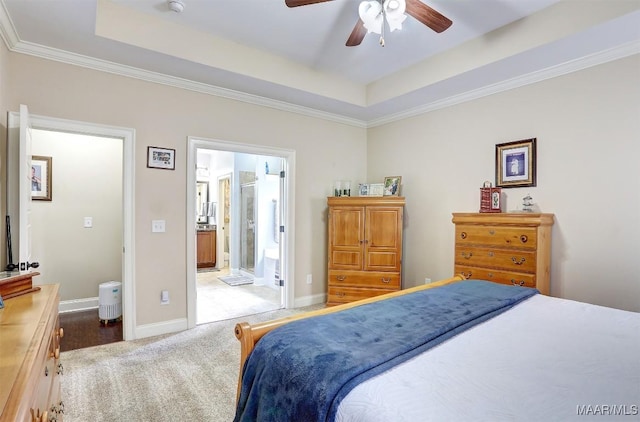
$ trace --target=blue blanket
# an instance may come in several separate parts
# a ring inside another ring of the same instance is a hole
[[[334,419],[340,401],[358,384],[442,342],[451,337],[510,308],[519,302],[537,293],[535,289],[513,287],[482,281],[468,280],[433,289],[429,289],[371,304],[364,305],[340,312],[292,322],[270,332],[259,341],[247,360],[243,372],[242,387],[234,421],[330,421]]]

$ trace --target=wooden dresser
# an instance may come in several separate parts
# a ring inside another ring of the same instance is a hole
[[[387,197],[328,197],[328,296],[327,305],[334,305],[380,295],[401,289],[402,238],[403,224],[403,213],[405,201],[403,197],[385,196]]]
[[[463,274],[466,278],[486,280],[504,284],[510,284],[537,288],[542,294],[549,295],[550,291],[551,229],[554,221],[554,214],[530,213],[454,213],[452,221],[455,225],[455,255],[454,274]]]
[[[64,406],[61,400],[60,378],[63,368],[60,362],[60,339],[64,333],[59,326],[58,309],[59,300],[58,285],[42,285],[40,290],[5,300],[5,308],[0,310],[0,421],[23,422],[62,421]]]

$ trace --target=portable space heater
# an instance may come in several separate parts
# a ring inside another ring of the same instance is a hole
[[[100,321],[105,321],[116,320],[122,316],[121,295],[121,282],[112,281],[99,284],[99,317]]]

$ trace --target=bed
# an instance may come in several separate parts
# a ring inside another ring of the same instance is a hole
[[[444,421],[561,420],[584,419],[585,414],[603,419],[626,416],[630,420],[638,420],[640,400],[640,314],[541,295],[534,289],[508,286],[456,276],[452,278],[386,295],[252,326],[240,322],[234,331],[242,346],[236,421]]]

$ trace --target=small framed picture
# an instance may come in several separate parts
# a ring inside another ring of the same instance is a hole
[[[175,149],[171,149],[155,147],[150,146],[147,148],[148,152],[148,156],[147,167],[160,169],[175,170]]]
[[[369,185],[369,192],[368,196],[383,196],[384,192],[384,184],[382,183],[375,183]]]
[[[369,196],[369,184],[359,184],[359,196]]]
[[[536,138],[535,138],[499,144],[496,145],[495,171],[496,175],[496,187],[508,188],[515,187],[532,187],[536,186]]]
[[[43,156],[32,156],[31,175],[31,196],[32,200],[52,201],[52,158]]]
[[[384,182],[384,196],[397,196],[399,195],[401,180],[401,176],[392,176],[388,177],[385,177]]]

